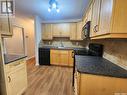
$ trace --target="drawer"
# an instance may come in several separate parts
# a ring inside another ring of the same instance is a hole
[[[14,71],[14,70],[22,68],[26,68],[26,62],[23,58],[22,60],[19,60],[6,65],[5,66],[5,71],[8,72]]]

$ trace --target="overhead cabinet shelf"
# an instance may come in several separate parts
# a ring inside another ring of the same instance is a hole
[[[78,22],[80,23],[64,23],[50,24],[42,24],[42,39],[45,40],[53,40],[53,37],[67,37],[71,39],[69,40],[82,40],[82,22]]]
[[[93,5],[92,19],[91,32],[90,36],[92,39],[109,38],[127,38],[127,13],[126,15],[127,5],[126,7],[127,1],[125,0],[93,0],[92,7]]]

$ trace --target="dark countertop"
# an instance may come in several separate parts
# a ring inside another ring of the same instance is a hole
[[[63,47],[51,46],[40,46],[42,47],[38,47],[41,48],[53,49],[62,50],[77,50],[84,49],[86,48],[78,47]]]
[[[101,57],[89,56],[81,56],[77,55],[75,56],[76,60],[76,67],[78,72],[83,73],[90,74],[99,75],[112,77],[123,78],[127,78],[127,70],[124,69],[105,59]]]
[[[8,54],[4,54],[4,58],[5,64],[8,64],[15,61],[28,57],[24,55],[16,55]]]

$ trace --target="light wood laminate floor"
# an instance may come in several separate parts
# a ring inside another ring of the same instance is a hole
[[[65,67],[51,66],[34,66],[34,61],[30,61],[27,68],[28,68],[28,87],[24,94],[22,95],[74,95],[73,92],[74,94],[72,87],[72,68]]]

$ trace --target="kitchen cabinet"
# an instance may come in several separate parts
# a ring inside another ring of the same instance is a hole
[[[113,95],[119,93],[127,93],[127,87],[126,85],[127,79],[121,78],[110,77],[102,76],[94,75],[90,74],[86,74],[77,72],[75,74],[75,82],[74,86],[75,90],[75,95]]]
[[[72,40],[76,41],[79,40],[77,41],[83,40],[82,26],[82,21],[75,23],[71,23],[71,29],[70,40],[71,40],[74,41]]]
[[[0,18],[0,30],[1,36],[12,36],[13,32],[12,22],[11,19],[5,18]]]
[[[61,23],[57,24],[53,24],[53,37],[70,37],[70,24],[68,23]]]
[[[83,18],[82,28],[88,21],[91,21],[92,17],[92,10],[93,4],[89,4],[91,5],[89,6],[87,11],[86,12],[84,17]]]
[[[94,0],[93,2],[93,6],[92,17],[91,30],[90,37],[92,37],[96,35],[96,32],[98,32],[99,24],[100,10],[101,4],[101,0]]]
[[[67,50],[61,50],[60,53],[60,63],[58,63],[62,66],[69,66],[69,55]]]
[[[42,39],[45,40],[52,40],[53,39],[52,32],[52,24],[42,24]]]
[[[5,66],[5,75],[6,89],[7,95],[20,95],[24,92],[27,87],[27,74],[26,67],[26,63],[24,59],[22,59],[8,64],[6,65]]]
[[[70,40],[77,40],[77,23],[71,23],[70,26]]]
[[[92,17],[92,11],[93,5],[91,3],[89,9],[88,7],[87,16],[87,21],[91,21]]]
[[[50,24],[42,24],[42,40],[53,40],[53,37],[69,37],[70,39],[70,40],[74,41],[79,40],[83,40],[82,37],[82,22],[77,22],[79,23],[64,23]]]
[[[94,0],[93,5],[93,13],[92,17],[91,38],[94,39],[111,38],[127,38],[127,26],[126,28],[127,24],[127,20],[126,16],[127,18],[126,11],[127,7],[126,5],[127,1],[119,0]],[[99,6],[95,6],[98,5],[99,5],[100,2],[100,9]]]
[[[60,58],[60,54],[59,50],[50,50],[50,64],[57,65],[61,64],[60,63],[60,59],[58,58]]]
[[[83,25],[82,21],[80,22],[78,22],[77,25],[77,31],[76,38],[77,36],[76,40],[83,40],[83,36],[82,27],[82,23]]]
[[[51,57],[50,61],[52,62],[49,62],[53,65],[66,66],[73,66],[73,59],[71,53],[72,55],[72,50],[63,50],[51,49],[50,54],[50,59]]]
[[[69,66],[73,66],[74,60],[73,56],[74,58],[74,51],[73,50],[69,50],[68,52],[69,60],[68,64]]]
[[[113,5],[113,0],[102,0],[101,3],[101,7],[100,16],[100,20],[99,31],[95,34],[98,35],[102,35],[108,33],[110,30],[110,25],[112,24],[110,24],[112,12],[112,7],[113,7],[112,3]],[[109,12],[109,10],[110,10],[110,11]]]

